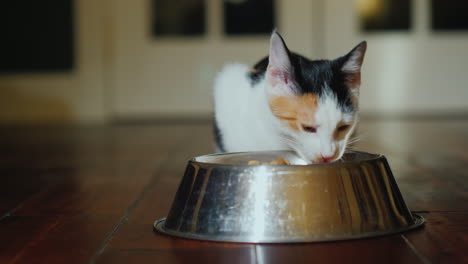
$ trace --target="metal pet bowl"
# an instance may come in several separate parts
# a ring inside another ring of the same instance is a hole
[[[363,238],[403,232],[423,225],[424,220],[421,216],[411,213],[405,204],[385,157],[382,155],[357,151],[346,153],[341,161],[329,164],[307,165],[292,152],[285,151],[275,152],[253,152],[218,154],[196,157],[189,162],[168,216],[155,222],[154,226],[157,231],[169,235],[186,238],[217,241],[267,243],[313,242]],[[274,160],[280,157],[290,160],[292,165],[247,165],[251,159],[266,162]]]

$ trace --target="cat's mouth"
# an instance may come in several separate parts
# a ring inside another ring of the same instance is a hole
[[[335,162],[341,159],[341,155],[337,156],[335,156],[332,158],[325,158],[321,156],[318,157],[313,159],[307,158],[307,156],[303,154],[300,150],[295,147],[292,147],[296,154],[308,164],[326,164]]]

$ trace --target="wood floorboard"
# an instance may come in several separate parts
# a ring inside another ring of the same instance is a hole
[[[377,238],[358,240],[324,243],[310,244],[284,245],[257,245],[257,263],[353,263],[422,263],[418,257],[398,234],[393,236],[389,236]]]
[[[429,169],[414,168],[399,172],[397,179],[398,184],[408,206],[411,210],[420,211],[464,211],[468,210],[468,186],[467,184],[468,174],[457,169]]]
[[[41,190],[46,189],[53,185],[47,178],[51,174],[58,170],[42,170],[34,169],[12,168],[4,169],[6,168],[0,168],[0,173],[2,181],[0,185],[0,219],[7,214],[11,214],[22,205],[39,194]],[[36,175],[33,177],[30,175]]]
[[[404,235],[408,240],[419,252],[421,254],[432,263],[468,263],[468,254],[467,250],[468,240],[468,211],[462,212],[431,212],[425,215],[428,224],[424,228]]]
[[[252,264],[256,263],[255,252],[254,248],[216,248],[216,250],[204,248],[185,249],[175,248],[176,249],[158,250],[110,250],[104,253],[100,259],[95,263],[103,264],[108,263],[112,264],[129,263],[207,263],[248,264]]]
[[[88,263],[92,258],[103,239],[113,228],[119,220],[118,216],[37,216],[33,217],[17,216],[13,216],[3,220],[0,225],[1,242],[0,243],[0,263],[11,264],[28,263]]]
[[[24,127],[0,129],[0,263],[245,263],[467,263],[468,223],[468,121],[392,120],[363,120],[359,128],[362,140],[353,146],[358,149],[382,153],[386,155],[405,200],[411,210],[420,212],[428,220],[424,228],[403,234],[370,239],[324,243],[263,245],[208,242],[175,238],[155,233],[152,228],[152,222],[167,215],[188,159],[194,156],[212,152],[211,127],[207,123],[107,126],[47,127]]]

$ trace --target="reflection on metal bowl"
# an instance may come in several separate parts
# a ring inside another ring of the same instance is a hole
[[[155,230],[166,234],[186,238],[219,241],[264,243],[311,242],[352,239],[376,236],[406,231],[422,225],[425,220],[421,217],[411,213],[405,204],[385,157],[379,154],[355,151],[346,153],[341,161],[329,164],[307,165],[292,152],[284,151],[215,154],[197,157],[189,161],[185,174],[180,185],[168,216],[155,222]],[[249,160],[270,161],[279,157],[287,159],[294,165],[247,165]]]

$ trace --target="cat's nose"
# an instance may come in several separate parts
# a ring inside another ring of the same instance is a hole
[[[322,156],[322,162],[324,163],[328,163],[332,162],[332,161],[334,158],[334,156]]]

